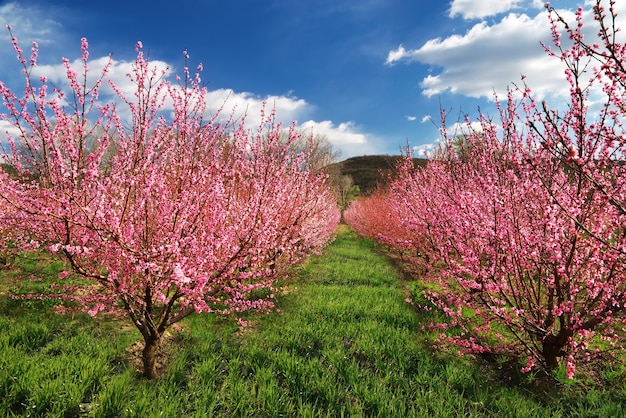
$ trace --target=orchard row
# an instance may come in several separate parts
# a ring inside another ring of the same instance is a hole
[[[594,365],[593,361],[611,359],[624,345],[626,315],[626,132],[623,125],[626,113],[626,46],[618,41],[620,33],[616,26],[612,0],[606,10],[598,0],[594,8],[597,43],[583,39],[583,10],[579,8],[574,21],[568,23],[551,9],[553,48],[546,47],[547,53],[564,63],[571,96],[566,108],[550,108],[546,102],[539,102],[525,83],[510,90],[505,100],[498,100],[499,124],[486,117],[479,118],[481,129],[473,129],[469,120],[467,136],[447,137],[444,114],[442,120],[444,141],[425,168],[413,168],[410,155],[399,168],[400,175],[389,187],[351,204],[344,217],[358,232],[398,250],[424,272],[425,299],[413,302],[421,309],[439,309],[449,320],[430,326],[441,329],[440,342],[458,345],[464,353],[513,356],[520,359],[523,371],[539,368],[550,372],[561,366],[571,379],[578,364]],[[561,40],[561,30],[569,36]]]

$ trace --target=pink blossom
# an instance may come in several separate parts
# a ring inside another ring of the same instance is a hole
[[[105,305],[102,303],[97,303],[91,308],[87,310],[87,312],[90,316],[94,317],[98,314],[97,313],[106,309]]]
[[[626,112],[625,68],[626,48],[613,36],[618,29],[612,25],[615,12],[605,15],[598,0],[592,10],[603,29],[599,34],[600,42],[586,45],[583,34],[584,10],[579,7],[570,25],[547,3],[553,48],[545,46],[547,55],[566,63],[565,80],[570,84],[570,98],[565,109],[560,104],[557,111],[536,97],[524,77],[520,85],[512,86],[504,100],[495,95],[500,118],[497,129],[492,119],[480,114],[477,121],[482,127],[477,133],[469,124],[469,136],[449,138],[445,111],[441,110],[441,148],[430,156],[427,167],[416,168],[409,150],[398,168],[398,176],[388,188],[355,202],[344,212],[345,219],[358,233],[377,240],[397,251],[420,271],[420,279],[438,291],[423,293],[445,315],[449,325],[460,329],[459,337],[439,340],[462,347],[461,352],[472,352],[483,346],[477,341],[493,341],[493,329],[504,329],[491,344],[491,351],[513,356],[530,355],[525,371],[537,365],[551,369],[563,362],[558,352],[570,352],[565,366],[568,379],[574,374],[576,360],[602,349],[594,342],[606,340],[609,346],[624,347],[611,326],[626,322],[623,288],[626,276],[623,260],[626,253],[626,236],[621,233],[626,222],[626,166],[615,162],[626,154],[626,130],[623,123]],[[594,113],[589,112],[590,92],[594,92]],[[561,42],[562,33],[571,40],[566,48]],[[432,328],[445,329],[447,325],[433,324]]]
[[[534,357],[530,356],[528,359],[526,364],[521,370],[522,373],[526,373],[530,372],[535,365],[535,361]]]
[[[566,377],[571,380],[573,377],[576,369],[575,368],[575,362],[574,357],[570,355],[567,360],[566,367]]]
[[[196,312],[232,315],[248,311],[265,312],[273,308],[273,283],[290,266],[322,248],[330,240],[341,216],[321,165],[316,167],[314,138],[303,138],[294,125],[286,130],[275,122],[275,110],[262,109],[258,131],[249,131],[242,120],[218,123],[219,114],[207,120],[207,90],[201,84],[199,74],[191,76],[186,69],[174,83],[167,70],[160,70],[142,52],[142,42],[136,44],[137,54],[127,81],[134,91],[124,92],[109,77],[107,64],[94,83],[87,85],[89,68],[87,39],[81,39],[83,66],[77,71],[68,59],[62,58],[68,88],[52,88],[55,97],[48,96],[47,78],[41,75],[38,95],[30,86],[21,98],[0,82],[0,92],[7,111],[0,119],[24,134],[9,138],[9,148],[28,150],[18,157],[17,152],[3,152],[2,161],[13,165],[22,179],[32,179],[35,173],[38,181],[21,182],[0,172],[0,206],[11,208],[0,227],[15,231],[13,237],[28,237],[64,259],[87,281],[86,288],[69,289],[55,296],[75,301],[90,315],[118,311],[121,305],[149,344],[158,345],[164,329]],[[122,106],[96,102],[101,85],[106,82],[119,97]],[[31,86],[29,63],[23,58],[16,38],[10,36],[28,85]],[[261,288],[269,290],[270,297],[252,300],[249,295]],[[152,378],[153,370],[145,369],[145,375]],[[76,109],[65,105],[65,101],[78,105]],[[34,45],[33,58],[39,49]]]
[[[71,271],[66,270],[62,270],[58,275],[59,280],[60,279],[64,279],[68,277],[72,274]]]

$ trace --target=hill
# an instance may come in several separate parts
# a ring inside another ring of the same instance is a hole
[[[344,176],[351,176],[354,185],[359,187],[360,194],[365,195],[374,190],[379,183],[385,184],[387,177],[395,173],[397,163],[405,157],[398,155],[394,156],[386,155],[370,155],[354,157],[329,165],[326,169],[332,178],[340,178]],[[414,162],[416,166],[424,166],[427,160],[419,158],[413,158]]]

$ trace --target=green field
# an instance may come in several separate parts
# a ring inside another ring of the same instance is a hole
[[[412,284],[405,281],[392,263],[374,244],[344,227],[324,253],[295,268],[278,298],[279,312],[249,318],[250,326],[241,330],[234,321],[200,314],[184,322],[182,332],[173,331],[164,348],[160,377],[152,381],[141,379],[134,354],[139,335],[126,320],[93,319],[83,314],[61,315],[54,312],[52,301],[11,300],[7,293],[45,289],[62,265],[34,255],[17,257],[12,268],[0,272],[0,416],[191,417],[221,416],[244,417],[557,417],[626,417],[626,382],[622,368],[592,378],[580,378],[572,382],[549,381],[528,375],[511,375],[511,371],[432,346],[432,335],[422,329],[437,314],[418,312],[403,300]]]

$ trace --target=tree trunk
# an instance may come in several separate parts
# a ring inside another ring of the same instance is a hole
[[[143,376],[148,379],[154,379],[156,376],[155,362],[157,350],[160,344],[160,338],[157,336],[151,336],[147,337],[144,337],[145,346],[142,352],[143,368]]]
[[[568,337],[572,332],[562,331],[557,336],[550,334],[545,336],[542,343],[542,354],[548,371],[554,371],[558,366],[558,358],[562,357],[566,354],[564,349],[568,341]]]
[[[552,371],[558,367],[558,361],[557,357],[560,350],[554,343],[555,337],[552,335],[548,335],[544,340],[542,346],[542,354],[548,371]]]

